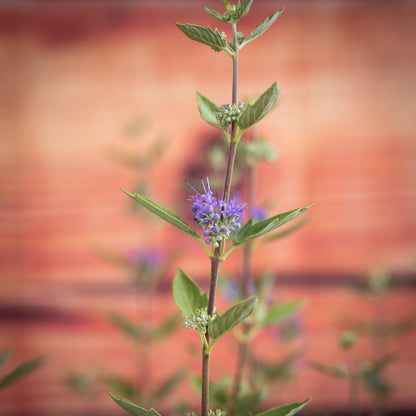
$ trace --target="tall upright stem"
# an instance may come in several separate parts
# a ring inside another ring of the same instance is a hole
[[[227,202],[229,198],[232,180],[232,175],[233,171],[237,145],[234,141],[236,133],[236,123],[234,120],[231,125],[230,138],[230,142],[228,150],[227,159],[227,164],[223,199]],[[233,32],[234,51],[233,62],[233,72],[232,95],[232,104],[237,104],[238,75],[239,53],[239,49],[236,24],[235,22],[232,26]]]
[[[235,121],[231,124],[230,139],[230,143],[227,156],[227,162],[223,196],[223,200],[228,202],[230,193],[237,145],[234,140],[236,133],[236,125]],[[215,309],[215,301],[220,262],[220,254],[222,250],[222,243],[215,249],[214,254],[211,258],[211,271],[210,284],[207,313],[212,317]],[[201,416],[208,416],[209,404],[209,377],[210,355],[206,353],[206,348],[204,345],[202,355],[202,379]],[[232,104],[236,104],[237,100],[238,70],[238,54],[239,48],[237,34],[236,24],[232,24],[234,46],[233,67],[232,98]],[[210,340],[209,333],[207,328],[205,336],[209,345]]]

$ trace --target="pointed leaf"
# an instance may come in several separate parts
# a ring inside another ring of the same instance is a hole
[[[12,352],[11,350],[6,350],[0,354],[0,367],[7,361],[10,356]]]
[[[277,240],[291,234],[304,226],[309,223],[310,219],[311,218],[304,218],[304,219],[297,221],[295,224],[291,225],[280,231],[272,234],[273,235],[268,236],[265,242],[269,242]]]
[[[253,296],[245,300],[237,303],[227,310],[223,315],[217,316],[209,323],[208,328],[209,334],[214,342],[226,333],[233,329],[237,325],[249,316],[252,312],[257,302],[257,296]]]
[[[275,305],[270,309],[266,313],[258,322],[258,325],[261,327],[269,325],[278,321],[280,321],[286,318],[291,314],[296,311],[304,305],[304,300],[298,300],[293,302],[281,303]]]
[[[242,17],[246,15],[248,13],[253,2],[253,0],[244,0],[239,4],[237,4],[235,15],[234,17],[233,15],[233,20],[236,22]]]
[[[215,104],[198,92],[197,91],[197,96],[198,108],[202,119],[211,125],[222,130],[222,131],[227,132],[227,127],[223,126],[216,118],[216,113],[218,112],[218,108]]]
[[[130,193],[122,189],[122,191],[132,198],[142,206],[153,213],[177,228],[182,231],[201,242],[205,247],[205,245],[198,233],[193,230],[182,218],[168,209],[157,203],[149,198],[137,193]]]
[[[259,237],[277,228],[294,219],[300,215],[312,206],[312,204],[308,205],[308,206],[286,212],[275,216],[265,220],[259,221],[254,224],[252,218],[244,225],[234,238],[233,245],[235,247],[240,245],[255,238]]]
[[[115,374],[110,374],[102,377],[102,380],[106,386],[112,389],[125,396],[131,397],[135,396],[136,391],[135,384],[129,380],[125,378]]]
[[[22,378],[35,370],[41,366],[45,363],[45,357],[41,357],[36,359],[24,362],[17,367],[12,371],[4,376],[0,381],[0,390],[1,390],[18,381]]]
[[[229,20],[229,16],[220,13],[214,10],[210,9],[206,7],[204,7],[204,10],[211,15],[219,20],[223,22],[228,22]]]
[[[311,399],[308,399],[303,402],[299,403],[297,402],[279,407],[273,408],[261,413],[260,413],[255,416],[291,416],[297,413],[305,406],[309,403]]]
[[[229,52],[227,45],[225,33],[220,33],[216,27],[214,32],[209,26],[205,27],[197,25],[189,24],[185,24],[175,23],[178,28],[189,38],[198,42],[209,46],[213,49],[218,52],[222,50],[226,50]]]
[[[139,341],[148,338],[149,334],[144,330],[121,315],[115,312],[114,312],[109,315],[109,318],[113,324],[119,329],[126,335],[131,338],[135,341]]]
[[[109,394],[118,405],[129,413],[134,416],[161,416],[156,410],[152,408],[148,410],[145,409],[137,405],[131,401],[117,396],[112,394],[109,391]]]
[[[363,368],[363,373],[380,373],[386,366],[397,358],[397,352],[393,352],[386,355],[385,355]]]
[[[348,372],[344,365],[345,364],[339,363],[333,365],[329,365],[314,361],[310,361],[312,362],[309,362],[310,367],[316,370],[322,374],[329,375],[338,378],[345,378],[348,376]]]
[[[194,313],[197,309],[201,309],[206,307],[208,303],[208,299],[207,294],[204,294],[198,285],[181,269],[179,269],[173,281],[172,289],[173,291],[173,297],[183,316],[185,317]]]
[[[281,14],[284,10],[284,6],[282,9],[266,18],[263,22],[254,29],[244,40],[240,46],[240,48],[241,48],[247,44],[263,34],[276,20]]]
[[[266,116],[276,102],[279,94],[276,81],[271,87],[267,90],[252,104],[248,104],[245,108],[242,113],[237,120],[237,123],[241,130],[245,130],[252,126]]]

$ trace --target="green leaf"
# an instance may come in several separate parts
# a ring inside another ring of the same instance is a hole
[[[228,22],[229,20],[229,15],[226,13],[222,14],[214,10],[204,7],[204,10],[211,15],[219,20],[223,22]]]
[[[152,408],[148,410],[145,409],[137,405],[129,400],[122,398],[112,394],[109,391],[109,394],[118,405],[129,413],[134,416],[161,416],[156,410]]]
[[[140,194],[136,193],[130,193],[122,189],[122,191],[132,198],[142,206],[156,215],[187,234],[199,241],[205,248],[206,246],[199,234],[195,231],[179,216],[168,209],[148,198]]]
[[[218,112],[218,108],[215,104],[198,92],[197,91],[197,96],[198,108],[202,119],[211,125],[222,130],[227,133],[227,128],[218,121],[216,117],[216,113]]]
[[[135,395],[136,391],[134,383],[127,379],[114,374],[110,374],[103,377],[103,381],[105,385],[113,390],[115,390],[119,393],[129,397],[133,397]]]
[[[287,227],[281,231],[272,234],[272,235],[268,236],[265,242],[271,242],[280,239],[289,235],[301,228],[303,227],[310,222],[310,218],[305,218],[303,219],[298,221],[294,224],[292,225]]]
[[[139,341],[148,338],[148,332],[140,328],[135,324],[132,323],[121,315],[115,312],[114,312],[109,315],[109,318],[114,325],[119,329],[126,335],[131,338],[135,341]]]
[[[18,381],[25,376],[37,369],[45,363],[45,357],[41,357],[39,358],[24,362],[17,367],[9,373],[4,376],[0,381],[0,390],[1,390]]]
[[[219,20],[223,22],[229,23],[234,24],[232,23],[237,23],[240,18],[246,15],[249,11],[252,4],[253,0],[243,0],[241,4],[239,0],[237,4],[231,5],[228,1],[223,1],[226,7],[227,11],[222,14],[214,10],[209,9],[206,7],[203,9]]]
[[[249,316],[252,312],[257,302],[257,296],[253,296],[245,300],[237,303],[227,310],[223,315],[217,316],[208,324],[208,328],[209,334],[213,340],[212,343],[213,343],[225,334],[231,330],[237,325]]]
[[[385,355],[380,358],[379,359],[364,367],[363,371],[364,375],[366,373],[379,373],[389,364],[397,358],[397,352],[393,352]]]
[[[338,363],[333,365],[327,365],[319,362],[313,361],[309,362],[309,364],[312,368],[316,370],[322,374],[329,375],[338,378],[346,378],[348,375],[347,369],[345,367],[342,363]]]
[[[272,217],[271,218],[253,223],[252,219],[249,220],[234,237],[233,246],[235,247],[253,239],[261,236],[272,231],[281,226],[294,219],[303,213],[313,205],[311,204],[307,206],[297,209],[292,210]]]
[[[298,300],[293,302],[281,303],[275,305],[270,309],[266,313],[258,322],[259,327],[263,327],[284,319],[288,317],[291,314],[296,311],[304,305],[304,300]]]
[[[236,22],[248,13],[253,2],[253,0],[243,0],[240,5],[240,1],[237,5],[235,15],[233,16],[233,20]]]
[[[184,317],[193,314],[198,309],[206,308],[208,303],[208,298],[207,294],[204,294],[198,285],[181,269],[179,269],[173,281],[172,287],[174,300]]]
[[[276,154],[275,150],[266,140],[262,139],[259,139],[248,142],[244,141],[240,143],[238,150],[239,156],[244,158],[245,162],[251,166],[254,166],[261,161],[274,162],[276,158]]]
[[[244,40],[240,46],[240,48],[241,48],[247,44],[263,34],[276,20],[281,14],[284,10],[284,6],[282,9],[266,18],[263,22],[254,29]]]
[[[205,27],[197,25],[189,24],[185,24],[175,23],[178,28],[189,38],[198,42],[209,46],[213,49],[218,52],[225,49],[229,53],[234,53],[227,47],[226,37],[224,33],[220,33],[216,27],[214,32],[209,26]]]
[[[268,89],[252,104],[248,104],[243,111],[241,115],[237,118],[237,123],[241,130],[245,130],[252,126],[266,116],[276,102],[279,94],[276,81],[272,86]]]
[[[6,350],[0,354],[0,367],[7,361],[10,356],[12,352],[10,349],[8,350]]]
[[[311,399],[304,400],[306,401],[300,403],[296,402],[291,404],[273,408],[261,413],[260,413],[255,416],[291,416],[297,413],[305,406],[309,403]]]

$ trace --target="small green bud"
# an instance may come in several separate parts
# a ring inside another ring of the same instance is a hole
[[[209,321],[210,317],[207,312],[207,308],[202,308],[204,309],[199,309],[197,310],[192,314],[185,317],[185,322],[181,325],[186,329],[194,329],[201,333],[205,332],[207,326]]]
[[[244,104],[241,102],[237,103],[239,104],[225,104],[219,107],[217,112],[216,115],[217,120],[226,126],[237,120],[241,113],[244,108]]]
[[[356,339],[355,334],[351,331],[347,331],[342,334],[341,335],[338,340],[340,346],[345,349],[349,349],[353,347],[356,341]]]
[[[243,33],[242,32],[238,32],[237,35],[237,39],[239,44],[240,44],[244,41],[245,37]]]

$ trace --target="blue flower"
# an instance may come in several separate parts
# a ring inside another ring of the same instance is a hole
[[[241,227],[240,220],[242,212],[246,209],[247,204],[240,203],[238,194],[227,202],[221,199],[219,195],[215,196],[211,190],[208,177],[205,184],[201,178],[201,181],[204,192],[202,194],[195,188],[187,182],[186,183],[194,190],[196,194],[188,199],[193,202],[192,211],[194,214],[194,220],[203,230],[204,237],[208,237],[205,242],[208,244],[212,243],[217,248],[220,241],[225,241],[231,234]]]

